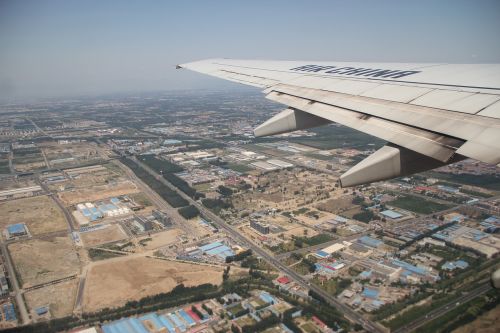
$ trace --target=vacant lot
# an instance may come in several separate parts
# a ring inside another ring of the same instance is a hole
[[[159,248],[173,243],[178,242],[178,236],[185,234],[179,229],[173,229],[165,231],[158,233],[153,234],[149,237],[152,240],[145,243],[145,249],[150,250]]]
[[[127,238],[126,234],[125,234],[120,226],[116,225],[110,225],[109,227],[102,229],[94,231],[81,233],[80,236],[83,242],[84,246],[89,247],[117,241]]]
[[[139,192],[136,185],[129,181],[125,181],[117,183],[108,185],[94,186],[87,186],[89,187],[75,189],[74,191],[70,191],[64,192],[60,194],[61,199],[68,205],[76,204],[82,202],[89,201],[93,201],[126,194]]]
[[[169,291],[182,282],[185,286],[192,286],[206,283],[221,284],[223,268],[167,261],[143,257],[120,257],[94,263],[88,272],[84,295],[84,312],[92,312],[107,307],[114,307],[122,305],[130,300],[136,300],[146,296]]]
[[[68,316],[72,314],[76,293],[78,283],[78,279],[74,279],[69,281],[30,291],[24,294],[28,306],[31,311],[42,306],[49,306],[51,315],[57,318]]]
[[[55,237],[49,240],[33,239],[21,242],[10,244],[8,247],[22,286],[27,287],[51,281],[78,273],[79,269],[79,260],[69,237]]]
[[[0,203],[0,225],[3,230],[7,225],[17,223],[23,223],[27,224],[31,234],[35,235],[52,232],[66,230],[67,226],[63,213],[52,199],[47,196],[39,196],[35,197],[19,199]]]
[[[350,196],[343,196],[343,197],[335,199],[330,199],[317,205],[318,209],[336,214],[341,213],[355,207],[355,206],[352,202],[353,198]]]

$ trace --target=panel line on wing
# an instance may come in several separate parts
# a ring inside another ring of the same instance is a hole
[[[426,155],[443,162],[447,161],[453,156],[455,152],[465,141],[453,138],[438,134],[433,133],[406,125],[393,122],[373,116],[351,110],[348,110],[319,102],[310,105],[310,100],[296,96],[281,93],[281,95],[273,91],[266,96],[270,99],[285,104],[298,109],[312,114],[353,128],[363,132],[380,138]]]

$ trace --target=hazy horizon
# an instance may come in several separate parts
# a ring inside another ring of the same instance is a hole
[[[500,1],[421,1],[417,3],[393,1],[293,1],[237,3],[232,1],[197,2],[193,1],[174,2],[92,1],[0,1],[0,100],[24,100],[36,98],[70,97],[177,90],[206,89],[237,89],[238,85],[187,71],[175,71],[175,64],[215,57],[257,59],[345,61],[469,63],[500,63],[500,43],[494,42],[500,29]]]

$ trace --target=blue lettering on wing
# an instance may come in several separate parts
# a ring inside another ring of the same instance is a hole
[[[295,71],[318,73],[332,74],[345,75],[351,75],[365,77],[372,77],[391,78],[396,79],[415,74],[422,72],[410,70],[408,71],[391,69],[391,70],[371,68],[340,67],[336,66],[329,66],[309,64],[289,69]]]

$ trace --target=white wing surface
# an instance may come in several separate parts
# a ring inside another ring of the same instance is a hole
[[[341,176],[341,186],[352,186],[397,177],[431,169],[467,158],[471,158],[494,164],[500,164],[500,64],[427,64],[266,61],[211,59],[179,65],[178,68],[184,68],[244,84],[263,88],[267,98],[288,105],[286,109],[255,129],[255,136],[273,135],[318,126],[332,122],[339,123],[390,142]]]

